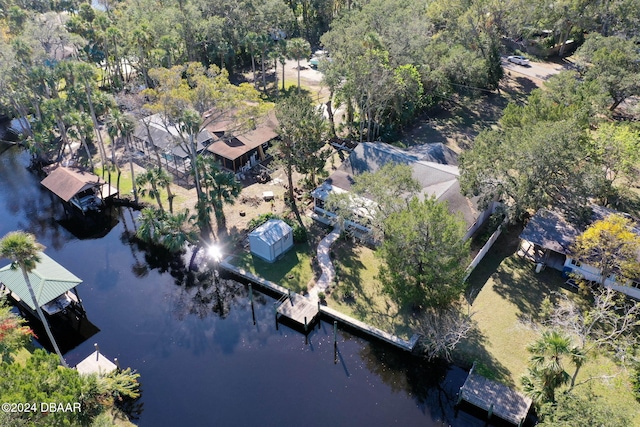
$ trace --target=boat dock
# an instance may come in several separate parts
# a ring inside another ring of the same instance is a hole
[[[313,302],[301,295],[292,293],[286,288],[257,276],[252,273],[231,264],[230,257],[219,263],[219,267],[250,282],[257,284],[270,291],[277,294],[281,297],[276,310],[276,315],[282,315],[292,320],[298,324],[304,326],[304,317],[306,312],[308,325],[311,324],[318,315],[322,315],[326,316],[368,336],[378,339],[406,351],[412,352],[417,344],[419,337],[416,333],[408,340],[395,336],[335,310],[323,305],[318,306],[318,304]],[[291,301],[286,301],[290,293],[293,298],[293,308],[286,307],[286,304],[291,305]]]
[[[102,375],[107,374],[117,369],[119,367],[113,362],[100,353],[98,346],[94,344],[96,350],[91,354],[76,365],[76,370],[81,374],[94,374]]]
[[[276,310],[279,315],[291,320],[297,324],[303,326],[307,330],[308,326],[314,322],[319,312],[318,305],[311,302],[306,298],[297,294],[293,293],[282,298],[285,299],[279,305]]]
[[[513,389],[504,385],[488,379],[478,374],[474,373],[475,367],[475,362],[465,382],[459,391],[458,404],[463,400],[471,404],[488,412],[488,419],[494,415],[520,427],[523,425],[532,403],[532,400]]]

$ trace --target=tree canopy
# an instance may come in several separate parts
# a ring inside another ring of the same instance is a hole
[[[415,197],[409,201],[407,208],[390,214],[384,221],[384,238],[379,254],[384,263],[380,270],[380,278],[387,293],[402,306],[417,307],[443,308],[448,306],[459,298],[464,288],[463,278],[469,259],[469,243],[464,241],[466,226],[463,220],[449,212],[447,204],[428,198],[422,201]]]

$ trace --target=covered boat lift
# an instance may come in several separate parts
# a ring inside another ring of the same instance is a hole
[[[40,260],[32,271],[27,274],[36,298],[36,302],[47,315],[54,315],[60,312],[65,312],[78,306],[84,315],[84,309],[75,287],[83,282],[81,280],[41,251],[39,255]],[[13,268],[10,264],[0,268],[0,291],[9,295],[15,302],[35,315],[36,308],[21,270],[17,268]]]
[[[95,174],[88,172],[60,166],[52,171],[46,178],[41,181],[41,184],[55,194],[65,202],[77,208],[83,215],[90,211],[97,211],[101,210],[105,200],[117,195],[117,190]]]

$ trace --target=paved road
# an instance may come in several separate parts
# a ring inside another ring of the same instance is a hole
[[[512,63],[507,61],[506,56],[502,58],[502,64],[505,70],[515,72],[526,76],[532,78],[540,80],[546,80],[561,71],[571,68],[571,63],[567,61],[567,62],[558,63],[552,62],[535,62],[531,61],[529,66],[524,66]]]

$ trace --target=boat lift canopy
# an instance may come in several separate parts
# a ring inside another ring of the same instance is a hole
[[[81,280],[45,254],[41,252],[39,255],[40,260],[32,271],[28,274],[29,280],[33,288],[38,305],[41,307],[59,297],[75,287],[83,281]],[[16,295],[34,311],[35,308],[24,277],[20,268],[13,268],[10,264],[0,269],[0,283]]]

